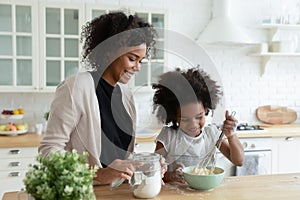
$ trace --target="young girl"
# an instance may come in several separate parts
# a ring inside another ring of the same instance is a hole
[[[155,92],[153,99],[154,105],[154,110],[158,119],[166,125],[161,131],[156,141],[156,147],[155,152],[160,154],[166,158],[166,162],[169,163],[168,171],[164,174],[164,181],[168,182],[172,181],[185,183],[183,178],[181,169],[186,166],[194,165],[203,161],[209,152],[213,150],[221,133],[215,125],[204,126],[206,116],[216,108],[216,106],[222,95],[220,88],[205,72],[197,68],[191,68],[186,71],[176,70],[171,72],[167,72],[161,75],[158,83],[153,85]],[[243,162],[244,158],[243,148],[235,132],[237,124],[237,120],[226,111],[225,114],[225,120],[222,127],[222,130],[226,137],[219,146],[219,150],[236,166],[241,166]]]

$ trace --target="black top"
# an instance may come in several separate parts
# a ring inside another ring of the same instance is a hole
[[[132,138],[133,127],[132,120],[123,105],[122,100],[122,94],[119,86],[114,87],[109,84],[103,79],[101,78],[98,84],[96,89],[96,93],[98,100],[100,112],[101,120],[101,128],[102,126],[101,135],[101,153],[100,160],[103,167],[107,167],[113,160],[118,159],[124,159],[127,152],[127,150]]]

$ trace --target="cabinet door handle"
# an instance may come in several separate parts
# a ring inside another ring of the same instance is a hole
[[[10,162],[10,164],[9,165],[13,167],[16,167],[21,166],[21,163],[17,161],[18,162]]]
[[[288,141],[293,141],[295,139],[292,137],[286,137],[285,140]]]
[[[20,154],[21,151],[18,149],[12,149],[14,150],[10,150],[9,153],[12,154]]]
[[[21,176],[21,173],[19,172],[11,172],[10,171],[9,176],[13,177],[17,177]]]

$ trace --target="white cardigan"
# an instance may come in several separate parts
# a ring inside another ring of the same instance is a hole
[[[83,151],[87,151],[89,155],[88,161],[91,166],[97,165],[102,167],[100,162],[101,146],[101,122],[98,101],[95,90],[96,90],[95,80],[93,78],[90,72],[81,72],[63,81],[57,88],[54,99],[51,105],[49,117],[45,136],[42,140],[39,149],[43,156],[47,156],[52,151],[61,151],[59,152],[70,151],[75,148],[80,155]],[[122,94],[122,99],[124,106],[133,122],[133,128],[132,139],[128,149],[128,153],[133,152],[136,127],[136,112],[132,94],[127,86],[123,84],[119,84]]]

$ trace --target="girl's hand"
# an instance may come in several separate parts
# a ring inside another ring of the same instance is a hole
[[[106,168],[99,168],[96,174],[98,176],[94,179],[97,181],[98,181],[103,184],[107,184],[111,183],[114,179],[119,178],[123,178],[129,180],[132,176],[134,172],[135,168],[135,166],[140,166],[143,164],[139,162],[135,162],[128,160],[124,160],[116,159]]]
[[[174,182],[178,182],[181,183],[186,184],[186,181],[184,179],[182,170],[185,166],[183,164],[179,163],[177,163],[173,172],[171,172],[170,180]]]
[[[228,110],[226,110],[225,114],[225,118],[226,118],[223,124],[222,130],[227,138],[233,137],[231,136],[235,134],[235,132],[236,128],[238,124],[238,121],[232,116],[230,116]]]

